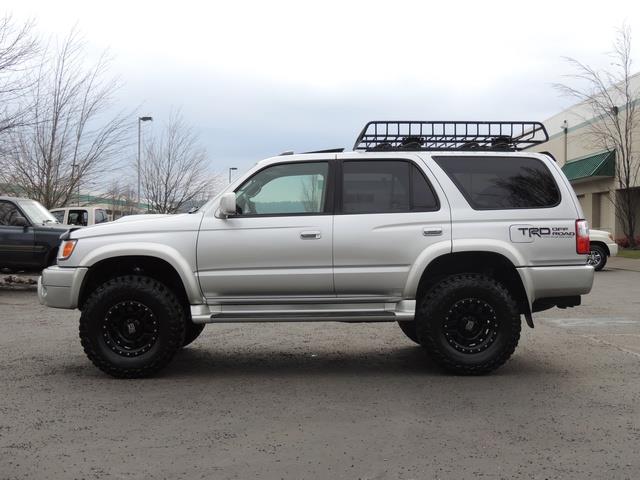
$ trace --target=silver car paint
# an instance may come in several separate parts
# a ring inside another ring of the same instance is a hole
[[[482,211],[473,210],[454,184],[427,153],[342,153],[339,158],[405,158],[417,163],[430,180],[440,199],[440,211],[400,214],[291,216],[217,219],[218,197],[211,200],[198,213],[169,216],[146,216],[84,228],[70,234],[78,241],[74,255],[58,264],[61,269],[89,268],[102,260],[117,256],[146,255],[163,259],[176,269],[185,286],[195,320],[208,321],[213,313],[233,310],[232,305],[254,305],[253,309],[268,311],[271,305],[280,305],[280,310],[301,311],[304,305],[312,311],[338,310],[346,305],[362,304],[364,311],[397,312],[409,319],[419,280],[425,268],[435,259],[450,252],[483,251],[499,253],[511,261],[522,278],[530,305],[539,297],[588,294],[593,280],[593,269],[585,265],[587,256],[576,254],[574,237],[535,239],[531,242],[517,243],[510,238],[511,227],[521,225],[558,227],[574,231],[576,219],[584,217],[576,197],[558,166],[545,155],[530,153],[473,152],[472,156],[523,155],[537,157],[549,167],[561,192],[562,201],[554,208]],[[332,159],[335,155],[318,154],[281,156],[263,160],[225,189],[231,192],[259,169],[267,165],[284,162]],[[40,300],[47,305],[62,308],[75,308],[78,299],[66,300],[75,294],[57,289]],[[320,231],[320,238],[312,240],[299,238],[305,231]],[[423,230],[442,228],[442,235],[423,235]],[[44,273],[41,282],[44,290],[51,275]],[[442,152],[437,155],[462,155]]]

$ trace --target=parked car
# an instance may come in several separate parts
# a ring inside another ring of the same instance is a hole
[[[408,338],[424,347],[433,360],[448,371],[460,374],[488,373],[506,362],[513,353],[521,336],[521,316],[533,328],[533,313],[553,307],[575,307],[591,289],[595,270],[588,264],[589,230],[578,200],[562,170],[548,154],[521,150],[549,139],[544,126],[536,122],[370,122],[362,131],[352,151],[335,150],[283,155],[261,161],[197,211],[178,215],[151,215],[74,230],[64,236],[57,265],[43,271],[37,290],[41,303],[55,308],[80,309],[80,337],[85,353],[98,368],[115,377],[149,376],[168,364],[178,350],[196,339],[206,324],[280,321],[397,322]]]
[[[588,259],[588,263],[593,266],[596,271],[602,270],[606,264],[609,256],[616,256],[618,252],[618,246],[609,232],[591,229],[590,232],[590,253]]]
[[[109,218],[105,209],[96,207],[63,207],[50,210],[59,223],[74,226],[88,226],[101,223],[108,222]]]
[[[0,268],[15,270],[39,270],[56,263],[56,255],[60,242],[60,236],[69,228],[59,224],[49,211],[37,201],[25,198],[5,197],[0,197]]]

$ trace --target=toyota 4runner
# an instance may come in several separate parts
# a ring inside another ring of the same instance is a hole
[[[298,321],[396,322],[409,339],[423,346],[435,363],[457,374],[485,374],[503,364],[513,354],[521,334],[521,316],[533,328],[532,313],[553,307],[575,307],[592,286],[594,269],[586,263],[590,251],[588,226],[569,182],[550,155],[525,150],[549,139],[543,125],[536,122],[387,122],[368,122],[350,153],[339,149],[297,154],[288,153],[261,161],[194,213],[175,215],[146,215],[67,232],[62,238],[56,265],[44,270],[38,284],[39,302],[51,307],[81,310],[79,335],[86,355],[98,368],[115,377],[149,376],[168,364],[177,351],[197,338],[205,324]]]

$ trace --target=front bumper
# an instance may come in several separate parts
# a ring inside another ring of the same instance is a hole
[[[80,289],[85,275],[88,269],[83,267],[69,268],[64,268],[57,266],[52,266],[42,271],[42,275],[38,278],[38,297],[41,304],[50,307],[57,308],[72,309],[77,308]]]
[[[610,256],[617,256],[618,252],[618,244],[616,243],[607,243],[607,246],[609,250],[610,254]]]

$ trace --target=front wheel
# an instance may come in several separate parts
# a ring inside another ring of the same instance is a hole
[[[168,287],[154,279],[138,275],[129,275],[108,280],[91,293],[84,306],[80,320],[79,334],[85,353],[95,366],[112,376],[122,378],[133,378],[150,376],[168,364],[184,342],[186,321],[184,309],[176,296]]]
[[[422,299],[417,312],[416,329],[418,339],[435,362],[453,373],[469,375],[483,374],[492,371],[506,362],[514,352],[520,338],[521,324],[517,304],[507,289],[497,281],[485,275],[472,273],[453,275],[444,279],[429,290]]]

